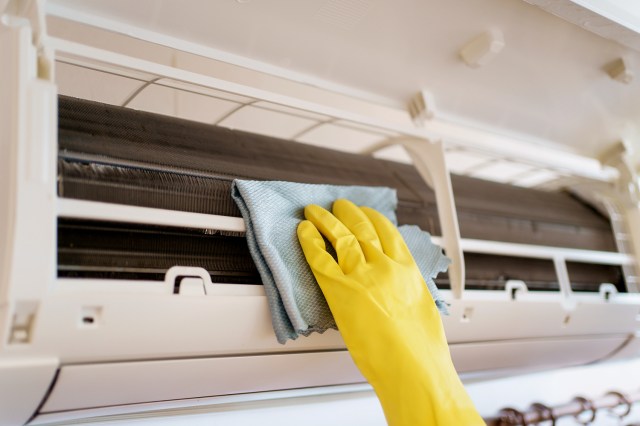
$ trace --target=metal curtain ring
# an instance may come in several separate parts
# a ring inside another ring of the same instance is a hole
[[[574,414],[574,417],[577,422],[583,425],[587,425],[591,423],[595,420],[596,416],[596,409],[592,401],[584,397],[578,396],[573,399],[573,402],[579,403],[581,407],[581,412]],[[586,412],[591,410],[591,417],[585,420],[581,420],[579,417],[582,413]]]
[[[531,409],[538,413],[539,419],[537,423],[541,421],[545,421],[550,420],[551,422],[551,426],[555,426],[556,418],[553,412],[553,409],[542,403],[536,402],[531,405]]]
[[[622,419],[627,416],[630,412],[632,407],[632,403],[627,396],[620,392],[615,391],[611,391],[607,393],[606,392],[605,396],[612,395],[617,397],[618,401],[618,405],[609,409],[608,411],[620,419]],[[613,410],[623,404],[627,405],[626,406],[623,413],[617,413]]]
[[[502,409],[499,414],[500,418],[500,425],[526,425],[525,418],[524,414],[520,411],[514,408],[508,407]]]

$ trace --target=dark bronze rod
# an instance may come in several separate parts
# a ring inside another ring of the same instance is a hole
[[[553,407],[549,407],[541,403],[533,403],[526,411],[508,407],[501,410],[497,417],[485,418],[488,426],[529,425],[547,421],[545,424],[553,424],[561,417],[573,416],[580,424],[588,424],[593,421],[595,417],[601,414],[602,410],[609,410],[615,416],[623,418],[629,414],[632,405],[640,401],[640,389],[634,392],[626,393],[615,391],[609,392],[597,399],[589,399],[582,396],[577,396],[567,403]]]

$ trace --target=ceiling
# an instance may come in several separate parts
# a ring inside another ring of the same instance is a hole
[[[265,69],[305,77],[311,84],[393,107],[403,108],[416,92],[427,89],[434,97],[437,116],[445,120],[469,124],[481,128],[518,135],[537,144],[562,146],[574,152],[595,157],[607,146],[621,139],[640,150],[640,55],[636,50],[583,29],[522,0],[270,0],[191,0],[187,1],[153,0],[52,0],[53,6],[175,37],[232,54],[230,61],[248,57],[248,64],[266,64]],[[505,47],[491,62],[479,68],[470,68],[460,59],[459,50],[488,29],[499,29],[503,34]],[[611,79],[603,67],[623,55],[636,71],[636,77],[629,85]]]

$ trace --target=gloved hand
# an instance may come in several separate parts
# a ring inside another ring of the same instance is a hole
[[[310,205],[305,208],[305,220],[299,224],[297,233],[306,258],[324,294],[348,349],[358,368],[374,389],[380,401],[388,423],[394,426],[444,425],[449,426],[480,425],[484,424],[458,377],[452,362],[439,313],[417,266],[399,231],[385,216],[370,208],[357,206],[347,200],[337,200],[333,206],[333,214],[317,205]],[[321,233],[331,242],[337,253],[337,261],[328,253]]]

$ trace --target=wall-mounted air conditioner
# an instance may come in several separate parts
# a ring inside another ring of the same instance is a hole
[[[229,194],[233,177],[317,183],[391,186],[399,192],[398,222],[417,224],[435,236],[453,260],[451,271],[437,280],[450,311],[443,319],[454,363],[464,379],[598,362],[640,353],[640,304],[635,271],[639,261],[633,247],[638,210],[628,207],[605,176],[592,186],[580,184],[581,194],[526,188],[448,173],[443,144],[431,142],[425,130],[215,78],[189,70],[79,43],[71,36],[47,36],[40,2],[10,3],[0,29],[1,72],[0,227],[4,233],[0,247],[0,424],[39,424],[107,414],[157,409],[172,400],[198,401],[230,395],[284,397],[299,395],[361,391],[367,388],[335,330],[279,345],[272,330],[266,298],[244,240],[244,224]],[[135,109],[137,96],[152,87],[229,102],[224,118],[250,106],[305,119],[307,131],[337,124],[383,136],[381,146],[400,143],[412,155],[414,165],[333,150],[211,124]],[[120,103],[65,96],[70,78],[77,87],[110,83],[114,75],[133,83],[130,95]],[[72,79],[93,72],[91,80]]]

